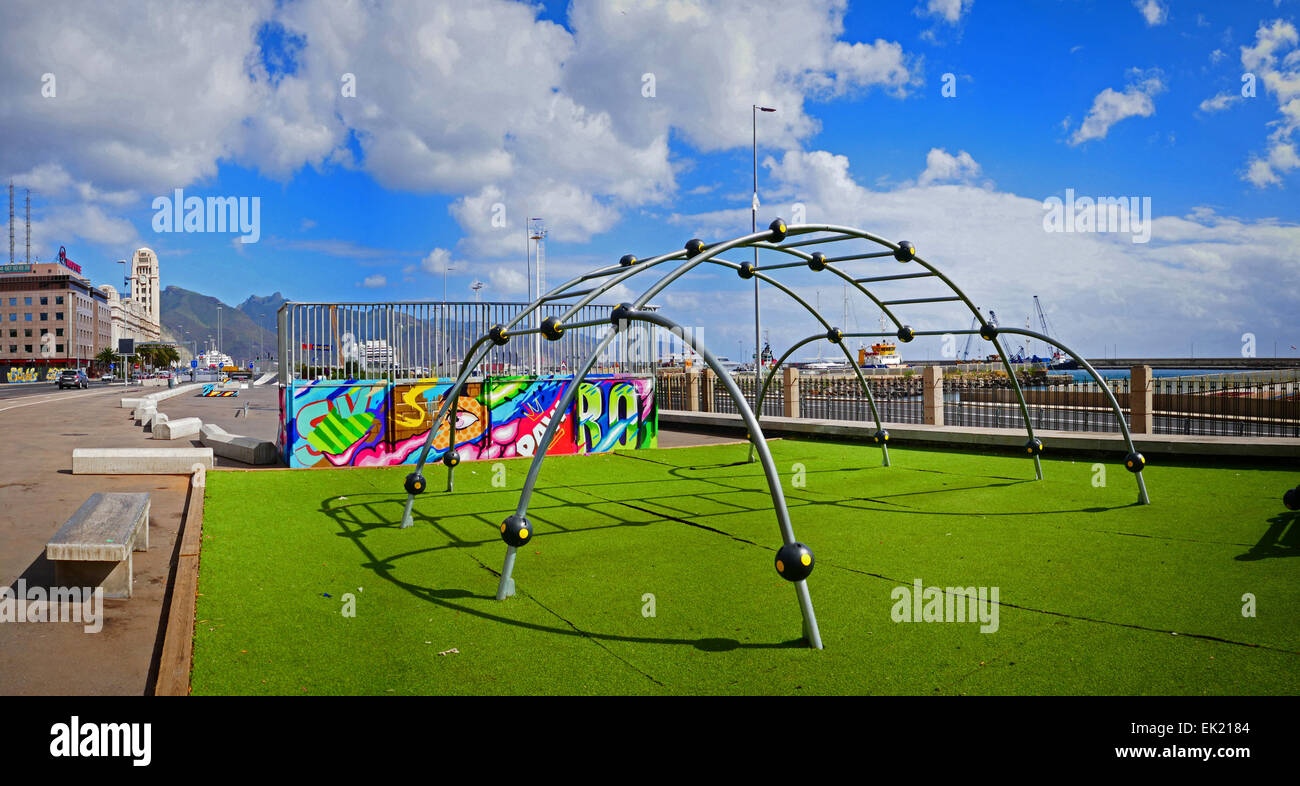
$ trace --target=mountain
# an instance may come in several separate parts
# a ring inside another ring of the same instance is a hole
[[[274,310],[270,311],[271,329],[267,329],[242,310],[223,303],[219,299],[174,286],[167,286],[160,295],[161,319],[165,340],[170,340],[180,347],[184,359],[188,360],[193,349],[203,352],[210,336],[215,345],[219,335],[221,344],[218,348],[243,366],[257,354],[275,351]],[[280,296],[278,292],[270,298],[248,299],[269,301]],[[221,307],[219,319],[217,307]]]
[[[237,308],[249,317],[256,324],[266,330],[275,333],[277,329],[276,317],[278,309],[286,300],[278,290],[270,296],[262,297],[254,295],[250,296],[241,304]]]

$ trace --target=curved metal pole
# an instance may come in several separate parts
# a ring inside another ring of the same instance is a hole
[[[702,356],[707,364],[723,382],[756,441],[765,472],[784,544],[788,545],[796,542],[790,521],[778,472],[762,433],[741,391],[707,348],[690,336],[676,323],[655,313],[632,310],[627,316],[630,320],[647,322],[675,331],[691,348]],[[549,443],[559,419],[552,419],[533,459],[516,510],[516,516],[525,516]],[[823,647],[806,581],[794,582],[803,620],[803,632],[811,647],[819,650]],[[566,407],[596,359],[621,328],[616,325],[592,354],[565,394],[559,408]],[[512,573],[516,552],[514,547],[509,546],[496,598],[501,599],[514,593]]]
[[[899,250],[899,245],[871,233],[845,226],[826,224],[808,224],[787,226],[787,235],[805,234],[820,232],[834,232],[841,236],[857,237],[874,242],[893,250]],[[1034,437],[1032,424],[1025,399],[1017,377],[1000,342],[994,341],[995,346],[1016,394],[1029,439]],[[983,316],[961,289],[949,278],[936,268],[915,254],[912,259],[944,283],[968,308],[975,316],[981,326],[988,325]],[[1033,454],[1036,479],[1042,480],[1042,469],[1039,455]],[[789,249],[773,246],[775,250],[789,251]],[[801,256],[809,256],[802,252],[789,252]],[[867,292],[868,296],[875,300],[874,296]]]
[[[765,379],[756,401],[755,418],[761,421],[762,411],[762,405],[766,392],[775,373],[796,349],[818,339],[826,339],[825,335],[815,335],[800,341],[788,349],[775,364],[773,372]],[[849,361],[849,365],[853,368],[866,395],[878,430],[883,428],[870,387],[856,362],[847,348],[842,341],[837,343]],[[882,440],[881,445],[883,458],[882,466],[891,466],[887,446]],[[754,459],[754,447],[751,441],[749,451],[748,462],[752,463]]]
[[[1130,452],[1134,453],[1138,452],[1134,444],[1127,424],[1124,419],[1122,411],[1109,386],[1087,361],[1062,343],[1040,333],[1026,329],[1012,328],[998,328],[999,333],[1005,332],[1026,336],[1055,346],[1065,352],[1090,374],[1094,380],[1105,393],[1116,416],[1121,431]],[[1139,492],[1138,504],[1149,504],[1149,500],[1140,469],[1135,474]]]
[[[571,404],[581,384],[599,356],[622,330],[620,325],[615,324],[593,350],[580,369],[576,370],[574,378],[564,391],[555,408],[559,416],[551,418],[533,456],[515,515],[524,516],[544,458],[563,418],[562,414]],[[499,584],[496,599],[501,601],[515,593],[515,585],[512,575],[516,554],[515,546],[508,546]]]

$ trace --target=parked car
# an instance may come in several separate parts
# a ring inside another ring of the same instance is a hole
[[[66,369],[60,372],[57,382],[59,389],[63,389],[68,387],[84,389],[88,387],[89,380],[84,370],[78,369]]]
[[[100,379],[105,382],[110,382],[115,381],[116,377],[112,373],[102,375]]]

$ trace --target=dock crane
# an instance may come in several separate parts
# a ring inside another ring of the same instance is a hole
[[[1038,295],[1033,296],[1034,307],[1042,333],[1050,338],[1054,336],[1054,331],[1052,330],[1043,310]],[[1051,359],[1054,364],[1062,359],[1062,352],[1053,346],[1052,351]]]

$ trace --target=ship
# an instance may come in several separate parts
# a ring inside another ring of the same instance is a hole
[[[863,368],[899,368],[906,367],[898,353],[896,343],[888,341],[881,341],[873,344],[869,350],[864,346],[860,346],[858,352],[858,365]]]
[[[860,346],[858,352],[858,365],[863,368],[902,368],[907,367],[898,353],[896,343],[888,340],[881,340],[871,345],[870,351],[864,346]],[[880,333],[887,333],[887,323],[883,312],[880,318]]]

